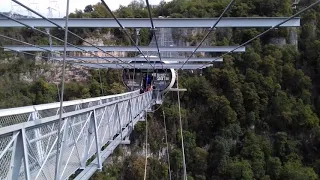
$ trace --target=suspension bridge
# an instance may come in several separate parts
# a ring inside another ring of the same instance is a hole
[[[151,16],[149,1],[146,0],[150,18],[134,18],[118,19],[103,0],[102,3],[113,17],[108,19],[68,19],[69,0],[67,6],[66,18],[54,19],[47,18],[17,0],[12,1],[42,18],[22,19],[11,17],[1,13],[0,27],[9,27],[14,28],[27,27],[47,35],[49,39],[55,39],[64,42],[64,46],[45,46],[29,43],[0,34],[0,37],[23,45],[2,45],[3,50],[29,54],[32,52],[53,52],[59,56],[43,57],[63,63],[64,67],[66,63],[97,69],[105,68],[118,69],[147,69],[153,72],[157,70],[173,70],[170,81],[178,81],[173,83],[169,81],[166,91],[178,91],[178,102],[180,106],[178,77],[176,77],[178,70],[192,70],[210,67],[215,62],[222,62],[224,56],[228,54],[245,52],[245,46],[268,32],[277,28],[300,27],[300,15],[320,3],[319,0],[290,17],[236,17],[222,18],[232,5],[235,0],[231,1],[218,18],[194,19],[187,19],[155,18]],[[152,112],[155,105],[163,103],[164,91],[158,89],[142,93],[138,90],[134,89],[126,93],[100,97],[70,101],[63,101],[63,88],[64,78],[62,78],[60,102],[0,110],[0,179],[53,179],[57,180],[66,179],[76,174],[75,179],[89,179],[97,170],[101,170],[104,162],[120,144],[130,144],[129,136],[134,130],[136,123],[146,119],[148,112]],[[93,27],[98,28],[120,28],[134,46],[96,46],[69,30],[68,27],[77,28]],[[267,29],[241,45],[235,46],[212,47],[210,46],[202,47],[209,34],[221,27],[228,28],[262,28]],[[170,28],[208,28],[207,33],[199,44],[193,47],[174,46]],[[149,47],[140,46],[131,37],[126,28],[149,28],[154,35]],[[42,31],[41,28],[57,28],[66,32],[64,40],[55,37],[46,31]],[[74,45],[68,42],[68,35],[73,35],[86,42],[88,46]],[[196,52],[218,52],[223,54],[218,57],[206,57],[202,58],[194,57]],[[136,52],[139,56],[134,58],[130,57],[114,57],[111,52]],[[92,56],[68,56],[66,51],[87,53]],[[97,51],[107,54],[105,56],[96,56]],[[186,179],[186,166],[184,162],[184,178]],[[180,127],[182,131],[181,116],[180,118]],[[185,52],[189,52],[190,55],[186,56]],[[97,60],[105,61],[103,64]],[[164,77],[161,81],[166,81]],[[177,87],[173,88],[174,83]]]

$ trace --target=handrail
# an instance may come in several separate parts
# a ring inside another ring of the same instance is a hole
[[[55,103],[42,104],[38,105],[34,105],[21,107],[5,109],[0,109],[0,117],[8,116],[13,115],[28,113],[34,112],[35,111],[39,111],[48,109],[59,108],[59,102],[55,102]],[[88,103],[96,101],[103,100],[111,98],[119,97],[128,95],[133,94],[139,93],[138,89],[137,91],[134,91],[121,94],[111,95],[100,97],[90,98],[78,100],[66,101],[63,103],[63,107],[82,104],[84,103]]]
[[[26,128],[38,126],[55,121],[59,119],[59,116],[57,115],[53,116],[52,116],[40,119],[33,121],[24,122],[17,124],[12,125],[0,128],[0,136],[6,134],[11,133],[18,130],[22,128]],[[129,96],[129,97],[114,101],[104,104],[91,107],[80,110],[70,112],[62,114],[62,118],[67,118],[75,115],[89,112],[95,109],[98,109],[106,106],[110,106],[115,104],[142,96],[149,93],[149,95],[152,94],[152,91],[148,91],[148,92],[141,94],[140,94],[133,96]]]

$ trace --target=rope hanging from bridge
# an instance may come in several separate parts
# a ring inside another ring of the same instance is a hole
[[[145,161],[144,176],[144,180],[146,180],[147,174],[147,169],[148,153],[148,126],[147,119],[148,115],[146,110],[145,113],[145,134],[146,132],[145,141]]]
[[[163,120],[165,132],[165,140],[167,151],[166,149],[167,155],[168,170],[169,174],[169,180],[170,180],[172,179],[171,174],[170,158],[169,147],[167,135],[166,121],[165,117],[165,113],[166,112],[162,111],[163,115]]]
[[[177,91],[178,102],[179,114],[179,123],[180,127],[181,143],[182,150],[183,162],[183,170],[184,180],[187,180],[187,178],[186,164],[185,155],[184,142],[183,133],[183,129],[181,113],[181,108],[180,97],[180,93],[181,92]],[[179,79],[178,70],[177,73],[177,89],[179,89]]]

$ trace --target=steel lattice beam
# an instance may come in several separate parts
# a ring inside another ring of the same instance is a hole
[[[96,57],[67,57],[66,60],[69,61],[77,61],[80,59],[86,61],[96,61],[98,60],[99,62],[104,61]],[[145,59],[141,57],[117,57],[119,58],[123,61],[125,62],[140,61],[144,61],[147,63]],[[217,58],[214,57],[210,57],[212,58],[192,58],[187,62],[210,62]],[[166,58],[162,58],[162,61],[167,62],[184,62],[188,59],[184,58],[168,58],[164,57]],[[116,61],[118,62],[117,58],[111,57],[100,57],[102,58],[111,61]],[[159,62],[161,60],[157,57],[152,57],[151,56],[150,61],[155,61]],[[53,57],[54,60],[62,61],[63,59],[63,57]],[[215,61],[217,62],[222,62],[224,58],[220,58]]]
[[[227,18],[223,18],[217,26],[218,28],[239,27],[249,28],[258,27],[271,27],[278,23],[283,21],[287,19],[287,17],[231,17]],[[212,26],[217,20],[217,18],[163,18],[153,19],[155,28],[208,28]],[[69,19],[69,28],[87,28],[91,27],[102,28],[118,28],[119,26],[114,19],[110,18],[81,18],[77,19]],[[124,27],[129,28],[151,28],[150,20],[147,18],[119,18],[119,20]],[[57,27],[44,19],[36,18],[20,18],[16,20],[18,20],[33,27]],[[22,25],[7,19],[0,19],[0,27],[23,27]],[[289,21],[280,27],[300,27],[300,18],[296,18]],[[55,18],[50,20],[63,27],[65,26],[65,19],[61,18]]]
[[[178,69],[182,67],[182,63],[178,64],[177,63],[171,64],[154,64],[154,67],[149,64],[137,63],[123,64],[118,64],[104,63],[106,64],[100,63],[93,64],[85,63],[74,63],[74,64],[83,66],[91,68],[95,68],[100,69],[104,68],[119,69],[127,68],[128,69],[154,69]],[[190,70],[201,69],[212,66],[212,64],[185,64],[183,68],[181,69]]]
[[[36,48],[38,47],[28,46],[24,46],[18,45],[20,46],[3,46],[7,52],[11,50],[18,51],[45,51],[44,49],[49,49],[53,51],[64,51],[63,46],[52,46],[50,49],[50,46],[39,46],[43,49]],[[105,51],[112,52],[138,52],[137,48],[133,46],[101,46],[99,47]],[[234,49],[236,46],[221,46],[212,47],[214,46],[211,46],[207,47],[200,47],[197,52],[228,52]],[[185,47],[173,46],[171,47],[158,47],[160,48],[160,52],[191,52],[195,50],[195,47],[191,46]],[[93,52],[100,51],[96,48],[91,46],[78,46],[79,48],[68,46],[66,51],[81,52],[80,48],[89,51]],[[142,46],[138,47],[144,52],[157,52],[157,47]],[[245,47],[242,47],[235,51],[236,52],[245,52]]]

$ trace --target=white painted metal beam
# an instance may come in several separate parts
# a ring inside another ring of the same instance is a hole
[[[75,64],[88,67],[91,68],[96,68],[100,69],[104,68],[119,69],[127,68],[128,69],[169,69],[177,69],[181,68],[183,64],[182,63],[178,64],[177,63],[171,64],[153,64],[153,66],[152,66],[148,63],[142,64],[144,63],[139,63],[121,64],[116,64],[108,63],[104,64],[100,63],[95,64],[83,63],[73,63]],[[185,64],[182,69],[189,70],[201,69],[212,66],[212,64]]]
[[[100,58],[94,57],[67,57],[66,60],[69,61],[77,61],[80,59],[86,61],[95,61],[99,60],[99,62],[101,62],[105,60],[113,61],[117,61],[118,63],[118,59],[120,59],[125,62],[140,61],[144,62],[144,60],[147,64],[147,62],[144,58],[140,57],[101,57]],[[214,57],[207,57],[205,58],[192,58],[187,62],[210,62],[214,60],[216,61],[214,62],[222,62],[223,60],[223,58],[218,58],[218,59]],[[169,58],[163,57],[161,58],[163,62],[184,62],[188,59],[186,58],[181,57],[175,58]],[[153,62],[154,61],[159,62],[160,60],[159,58],[155,57],[151,57],[150,56],[149,61]],[[53,57],[54,60],[62,61],[63,59],[63,57]],[[102,58],[104,59],[102,60],[101,58]]]
[[[36,47],[30,46],[24,46],[19,45],[15,46],[3,46],[6,52],[11,50],[16,51],[45,51],[44,49],[46,49],[54,51],[64,51],[64,47],[62,46],[40,46],[42,49]],[[100,46],[98,47],[104,50],[104,51],[111,52],[138,52],[137,48],[133,46]],[[210,46],[208,47],[201,47],[196,51],[199,52],[228,52],[236,48],[236,46]],[[159,47],[160,52],[192,52],[194,51],[196,47],[194,46],[181,47],[177,46],[173,46],[171,47]],[[140,48],[142,52],[157,52],[157,47],[142,46],[138,48]],[[92,46],[76,46],[84,50],[94,52],[99,51],[101,51],[96,48]],[[79,49],[74,47],[68,46],[66,51],[70,51],[77,52],[82,51]],[[233,52],[245,52],[245,47],[242,47]]]
[[[218,28],[237,27],[251,28],[256,27],[271,27],[287,19],[287,17],[230,17],[228,18],[224,18],[219,22],[217,26]],[[153,21],[156,28],[210,28],[217,20],[217,18],[154,18]],[[119,26],[115,20],[111,18],[81,18],[77,19],[69,19],[69,28],[87,28],[91,27],[104,28],[118,28]],[[150,19],[146,18],[119,18],[120,23],[126,28],[151,28]],[[16,19],[24,23],[33,27],[57,27],[44,19],[36,18],[20,18]],[[23,27],[22,25],[13,21],[4,18],[0,20],[0,27]],[[300,27],[300,18],[295,18],[282,25],[281,27]],[[65,26],[65,19],[61,18],[53,18],[52,21],[59,25],[63,27]]]

